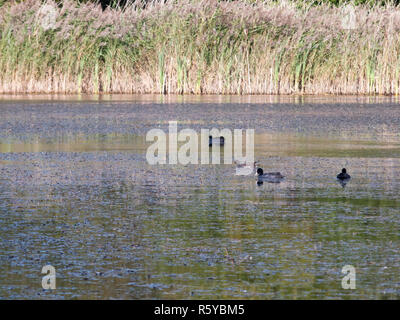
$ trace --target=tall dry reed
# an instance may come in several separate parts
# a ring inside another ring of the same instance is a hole
[[[219,2],[215,0],[184,0],[150,3],[145,8],[137,1],[127,7],[102,10],[100,5],[88,3],[79,5],[75,1],[67,0],[58,5],[52,1],[27,0],[21,3],[9,3],[0,8],[0,93],[52,93],[97,93],[101,92],[132,93],[290,94],[294,93],[315,94],[398,94],[400,89],[400,8],[393,6],[376,7],[356,6],[350,17],[353,24],[349,28],[348,8],[331,6],[327,4],[315,6],[293,2]]]

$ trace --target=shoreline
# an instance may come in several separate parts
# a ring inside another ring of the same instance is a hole
[[[45,94],[39,93],[33,94],[27,93],[25,94],[0,94],[0,103],[4,103],[16,101],[35,101],[88,102],[117,102],[150,103],[239,103],[262,104],[287,103],[383,103],[400,103],[400,96],[394,95],[304,95],[221,95],[215,94],[193,95],[186,94],[181,95],[177,94],[71,94]]]

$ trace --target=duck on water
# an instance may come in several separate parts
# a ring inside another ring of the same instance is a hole
[[[235,161],[236,169],[236,175],[249,175],[253,173],[257,167],[257,161],[253,162],[253,164],[249,164],[245,162],[243,162]]]
[[[274,172],[264,173],[262,168],[258,168],[256,173],[258,181],[258,182],[267,181],[265,182],[276,183],[280,183],[284,178],[284,176],[279,172]]]
[[[338,179],[343,181],[344,180],[349,180],[351,177],[347,172],[346,168],[343,168],[341,174],[340,172],[337,176],[337,180]]]
[[[222,136],[214,138],[210,135],[209,138],[209,147],[212,147],[212,145],[218,145],[223,146],[225,141],[225,138]]]

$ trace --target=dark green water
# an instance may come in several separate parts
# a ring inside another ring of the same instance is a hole
[[[0,101],[0,298],[29,299],[35,298],[154,299],[217,299],[221,298],[268,299],[398,299],[400,295],[400,105],[393,99],[321,98],[281,99],[266,97],[242,98],[228,97],[161,100],[157,97],[136,97],[120,99],[11,99]],[[287,177],[282,183],[257,185],[254,176],[236,176],[234,165],[149,165],[146,160],[146,131],[155,128],[167,129],[169,120],[178,121],[178,129],[255,128],[255,156],[265,170],[280,171]],[[43,290],[41,268],[48,263],[56,268],[56,290]],[[345,264],[356,267],[356,290],[342,289],[342,268]],[[343,166],[353,177],[344,189],[334,178]]]

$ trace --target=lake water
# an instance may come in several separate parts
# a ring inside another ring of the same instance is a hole
[[[84,299],[345,299],[398,299],[400,295],[400,105],[396,98],[268,97],[179,97],[137,96],[91,97],[1,96],[0,101],[0,298],[29,299],[79,298]],[[178,129],[190,128],[200,132],[201,128],[255,129],[255,157],[266,171],[280,171],[286,178],[280,183],[257,185],[255,176],[236,176],[234,165],[149,165],[146,160],[146,133],[153,128],[168,130],[168,121],[178,121]],[[56,268],[56,290],[42,290],[42,267],[49,264]],[[356,289],[342,289],[342,267],[352,264],[356,271]],[[345,166],[353,179],[343,188],[334,178]]]

